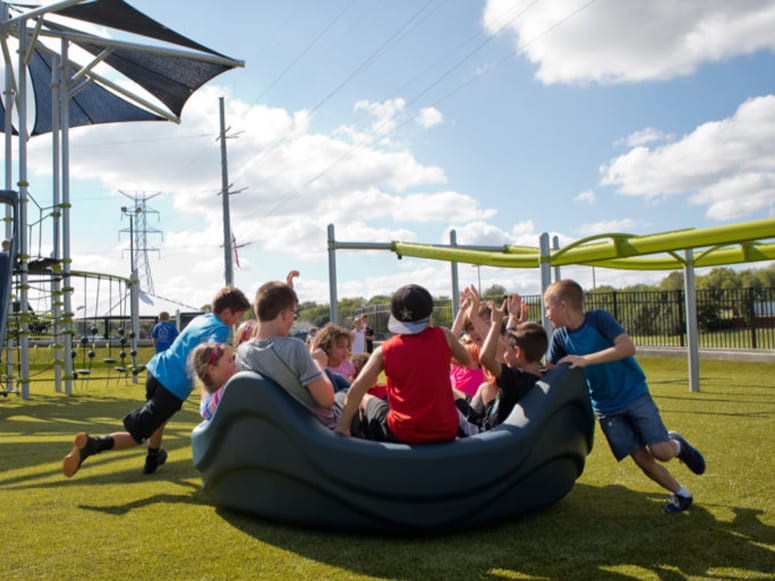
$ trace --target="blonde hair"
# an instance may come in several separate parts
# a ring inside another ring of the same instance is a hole
[[[584,292],[581,286],[575,281],[571,279],[561,279],[549,285],[544,294],[544,298],[553,299],[559,301],[565,301],[571,309],[578,311],[583,311]]]
[[[217,363],[226,352],[226,345],[221,343],[210,342],[198,345],[193,351],[190,357],[190,361],[195,373],[196,379],[208,393],[212,393],[217,390],[219,386],[215,385],[209,373],[209,366]]]

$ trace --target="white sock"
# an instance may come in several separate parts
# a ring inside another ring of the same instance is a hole
[[[676,449],[676,456],[680,455],[681,451],[681,444],[679,440],[673,439],[672,438],[671,442],[675,445]]]
[[[686,498],[692,496],[690,492],[682,486],[681,486],[679,490],[675,493],[678,497],[679,496]]]

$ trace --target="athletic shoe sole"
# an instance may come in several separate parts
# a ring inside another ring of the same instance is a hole
[[[70,453],[66,455],[63,459],[62,467],[63,473],[66,477],[72,477],[79,469],[82,462],[81,455],[81,450],[84,450],[88,442],[88,433],[82,432],[75,435],[73,448]]]

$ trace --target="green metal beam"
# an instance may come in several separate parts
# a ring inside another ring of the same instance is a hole
[[[631,270],[667,270],[680,269],[685,266],[685,260],[679,253],[688,249],[699,250],[692,261],[695,267],[719,266],[769,260],[775,260],[775,244],[761,241],[775,238],[775,218],[703,229],[688,229],[641,236],[618,233],[600,235],[579,240],[563,248],[551,251],[549,262],[550,266],[582,265]],[[455,247],[398,242],[393,242],[391,248],[397,255],[507,268],[537,268],[541,261],[538,249],[520,246],[505,246],[502,251],[469,250]],[[653,254],[667,255],[654,258]]]

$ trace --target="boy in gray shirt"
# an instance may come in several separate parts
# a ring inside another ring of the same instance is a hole
[[[288,337],[296,316],[298,298],[291,285],[277,281],[263,284],[257,291],[254,306],[257,322],[255,337],[242,343],[237,350],[236,362],[238,370],[253,370],[274,381],[314,414],[324,426],[334,429],[342,410],[334,402],[334,388],[325,371],[328,356],[320,349],[314,349],[311,354],[302,340]]]

